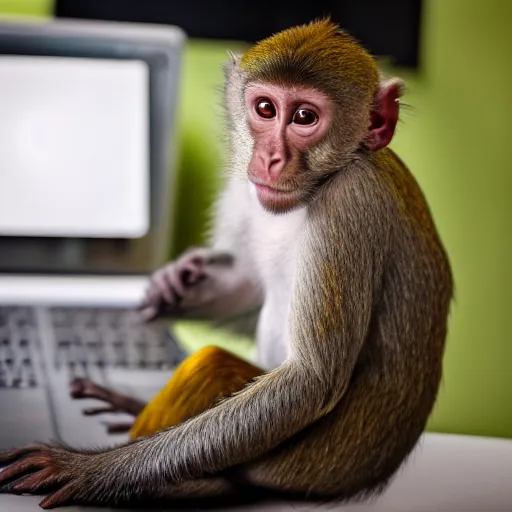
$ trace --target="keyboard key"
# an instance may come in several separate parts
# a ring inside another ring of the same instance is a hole
[[[45,343],[50,341],[54,348],[53,362],[56,369],[65,369],[70,378],[77,377],[86,377],[100,369],[107,372],[109,368],[125,370],[168,370],[180,363],[186,355],[164,328],[144,324],[136,311],[117,308],[94,308],[52,307],[47,309],[50,320],[50,331],[45,331]],[[34,308],[14,305],[8,307],[0,306],[0,387],[32,387],[39,386],[38,377],[42,373],[33,357],[36,349],[40,344],[40,333]]]

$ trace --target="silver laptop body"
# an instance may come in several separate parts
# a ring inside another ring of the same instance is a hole
[[[70,400],[69,380],[84,376],[147,400],[165,384],[173,369],[185,356],[165,322],[144,326],[134,309],[143,296],[150,272],[165,262],[171,250],[174,172],[175,124],[184,34],[179,28],[114,23],[65,21],[22,22],[8,19],[0,22],[0,99],[0,107],[6,114],[0,117],[0,203],[0,276],[0,449],[53,439],[79,447],[115,444],[127,436],[109,436],[103,423],[114,418],[107,416],[84,417],[81,410],[99,403],[91,400]]]

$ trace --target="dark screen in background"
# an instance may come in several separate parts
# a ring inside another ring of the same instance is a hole
[[[293,25],[305,23],[315,18],[328,15],[361,42],[376,56],[390,57],[397,66],[417,68],[419,59],[420,23],[422,0],[311,0],[307,1],[261,0],[235,2],[231,0],[57,0],[55,13],[57,17],[168,24],[176,25],[184,29],[190,38],[226,39],[254,42]]]

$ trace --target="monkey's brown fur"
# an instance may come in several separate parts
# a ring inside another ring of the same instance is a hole
[[[330,130],[324,140],[307,151],[295,183],[308,188],[305,222],[298,235],[288,325],[292,352],[280,366],[255,378],[248,386],[211,407],[212,396],[183,414],[182,418],[207,410],[169,429],[110,450],[90,453],[51,446],[36,446],[0,456],[0,462],[12,464],[0,474],[3,490],[34,493],[50,488],[54,492],[41,503],[46,508],[70,502],[112,504],[150,497],[178,498],[237,494],[248,485],[334,499],[352,498],[380,491],[407,457],[423,431],[436,398],[440,382],[452,286],[450,266],[424,198],[410,172],[389,148],[371,151],[367,139],[374,99],[379,89],[377,68],[369,55],[327,20],[277,34],[250,50],[240,62],[235,58],[227,72],[226,96],[233,146],[233,175],[246,174],[253,144],[243,92],[255,80],[309,86],[326,93],[335,104]],[[228,291],[250,290],[255,274],[251,261],[243,269],[249,224],[223,213],[218,232],[223,241],[229,232],[238,245],[226,248],[220,242],[209,251],[234,250],[233,263],[224,266],[228,276],[242,271],[243,279]],[[193,285],[172,314],[206,314],[222,275],[211,273],[204,263],[205,279]],[[234,312],[251,302],[248,293],[235,299],[223,287],[221,296]],[[234,389],[253,376],[252,371],[233,377]],[[227,361],[233,356],[216,354]],[[216,388],[214,397],[225,394]],[[191,382],[198,383],[199,371]],[[213,379],[208,369],[206,379]]]
[[[347,34],[340,31],[336,25],[326,20],[304,26],[294,27],[262,41],[248,50],[242,57],[240,63],[242,68],[247,72],[249,80],[259,80],[269,83],[280,83],[289,85],[306,84],[326,92],[329,96],[342,101],[360,101],[353,95],[363,93],[369,101],[379,82],[379,74],[375,63],[371,56]],[[350,98],[346,96],[350,90]],[[339,70],[343,70],[342,77]]]

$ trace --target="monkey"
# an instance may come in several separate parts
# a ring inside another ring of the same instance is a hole
[[[257,43],[241,55],[231,55],[226,67],[225,98],[229,145],[229,167],[215,210],[211,244],[190,250],[154,274],[140,312],[148,320],[164,314],[176,318],[227,318],[258,311],[256,332],[259,366],[241,369],[241,360],[222,350],[204,349],[184,362],[158,400],[167,399],[168,409],[180,393],[193,403],[201,375],[213,383],[230,364],[234,384],[224,392],[207,388],[208,402],[153,426],[143,412],[153,404],[135,406],[138,413],[130,441],[113,448],[86,451],[53,444],[35,444],[0,454],[0,488],[1,492],[43,494],[42,509],[76,503],[108,506],[152,498],[173,501],[203,497],[234,497],[250,490],[339,502],[379,495],[386,488],[418,442],[436,402],[441,380],[453,285],[450,262],[422,190],[404,162],[388,147],[396,130],[404,84],[399,78],[383,79],[371,53],[327,17],[284,30]]]

